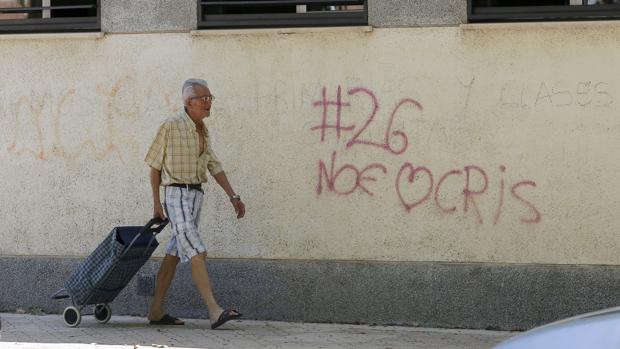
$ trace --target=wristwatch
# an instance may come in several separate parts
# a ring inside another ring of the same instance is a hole
[[[233,200],[241,200],[241,199],[240,195],[236,194],[235,194],[231,196],[230,197],[231,202]]]

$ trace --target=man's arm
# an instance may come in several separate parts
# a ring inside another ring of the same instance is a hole
[[[153,212],[153,218],[159,218],[163,220],[166,220],[160,198],[160,191],[161,175],[161,171],[157,170],[150,166],[150,180],[152,191],[154,209]]]
[[[161,181],[161,170],[165,159],[166,149],[166,145],[168,141],[168,131],[171,123],[165,122],[159,127],[157,134],[150,147],[145,157],[145,161],[150,168],[150,180],[154,207],[154,211],[153,217],[162,219],[166,218],[161,204],[159,188]]]
[[[222,189],[225,191],[229,198],[233,198],[232,197],[235,193],[232,188],[230,184],[224,171],[220,171],[220,172],[214,175],[213,176]],[[241,199],[231,199],[231,202],[234,208],[238,218],[242,218],[245,214],[245,206]]]

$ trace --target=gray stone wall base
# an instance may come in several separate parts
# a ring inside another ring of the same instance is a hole
[[[613,266],[590,266],[469,264],[390,262],[233,260],[208,260],[208,267],[216,295],[222,306],[237,307],[249,319],[318,322],[389,324],[434,327],[515,330],[526,329],[572,315],[618,305],[617,292],[620,287],[620,268]],[[14,312],[17,308],[48,313],[60,313],[71,303],[67,300],[52,300],[51,295],[60,288],[81,260],[76,259],[0,257],[0,312]],[[114,315],[146,315],[159,260],[150,260],[111,305]],[[166,301],[167,310],[176,316],[191,318],[207,318],[207,311],[192,282],[190,267],[186,264],[179,267]]]

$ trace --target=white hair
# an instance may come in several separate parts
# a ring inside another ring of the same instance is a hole
[[[196,79],[192,78],[185,81],[182,88],[182,97],[185,104],[187,104],[188,99],[195,97],[197,97],[196,91],[196,87],[201,86],[207,88],[208,88],[208,85],[206,81],[202,79]]]

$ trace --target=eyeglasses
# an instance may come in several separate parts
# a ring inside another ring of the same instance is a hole
[[[210,102],[214,100],[216,96],[210,95],[206,96],[198,97],[193,97],[190,99],[195,99],[202,100],[204,102]]]

